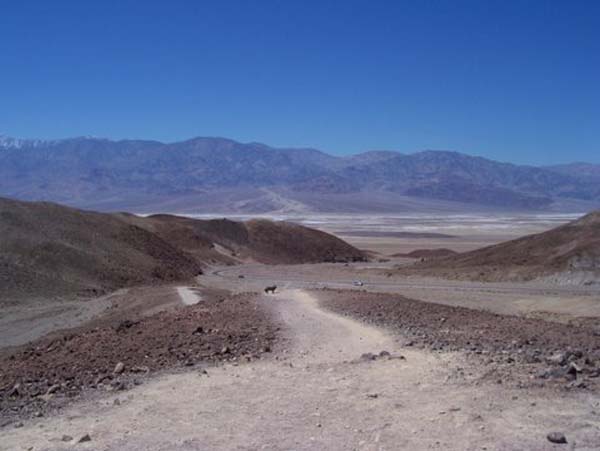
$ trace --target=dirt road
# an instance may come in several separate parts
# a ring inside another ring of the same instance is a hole
[[[398,449],[417,450],[497,450],[598,449],[600,443],[600,398],[587,394],[552,397],[541,393],[508,390],[501,387],[474,384],[469,378],[477,374],[461,378],[457,369],[465,364],[458,354],[437,354],[424,351],[401,349],[393,338],[385,332],[319,309],[317,300],[302,290],[291,290],[262,298],[280,315],[288,330],[289,342],[276,359],[210,369],[207,376],[197,372],[165,376],[129,391],[103,400],[74,405],[60,416],[36,420],[22,427],[1,430],[0,450],[68,450],[82,435],[89,434],[92,441],[76,444],[76,449],[112,450],[289,450],[394,450]],[[557,429],[567,435],[569,445],[552,445],[546,439],[546,433]],[[378,353],[384,350],[399,358],[360,359],[362,353]],[[63,435],[73,437],[72,441],[62,441]],[[113,404],[118,395],[121,404]]]
[[[380,270],[385,268],[386,264],[379,263],[371,264],[357,263],[346,266],[338,264],[275,265],[248,264],[225,268],[216,268],[213,273],[201,277],[207,284],[245,291],[260,290],[267,284],[275,284],[281,287],[309,289],[328,287],[345,289],[351,288],[376,292],[397,293],[408,297],[425,301],[490,311],[501,314],[515,314],[524,315],[546,313],[553,315],[553,319],[568,319],[576,317],[600,317],[600,288],[596,286],[560,286],[547,283],[491,283],[458,281],[421,277],[398,277],[391,279],[382,275]],[[365,284],[358,287],[354,286],[354,280],[361,280]]]

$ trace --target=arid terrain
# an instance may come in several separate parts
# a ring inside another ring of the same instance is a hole
[[[217,225],[220,247],[210,238],[199,247],[184,231],[191,224],[185,219],[125,217],[128,224],[139,224],[194,259],[196,249],[211,249],[223,256],[221,261],[202,261],[201,275],[158,283],[129,284],[103,296],[25,300],[4,304],[0,318],[2,346],[0,353],[0,450],[51,450],[84,449],[104,450],[325,449],[390,450],[503,450],[600,449],[600,293],[599,284],[560,284],[550,278],[517,281],[451,280],[427,273],[404,274],[401,269],[456,256],[439,248],[462,252],[554,228],[572,217],[471,218],[402,221],[383,217],[377,227],[360,217],[327,221],[316,217],[319,229],[334,232],[370,256],[370,261],[357,261],[361,255],[348,246],[345,260],[337,262],[326,252],[302,249],[311,261],[286,261],[280,256],[297,254],[299,243],[310,243],[293,228],[281,241],[271,231],[258,233],[275,239],[233,250],[231,241],[223,242],[223,223]],[[226,223],[232,241],[240,223]],[[275,294],[264,294],[266,286],[276,286]],[[321,238],[314,247],[333,241]],[[260,261],[261,254],[277,260]],[[415,231],[420,221],[425,231]]]
[[[600,451],[600,0],[424,1],[278,1],[6,1],[0,4],[0,451]]]

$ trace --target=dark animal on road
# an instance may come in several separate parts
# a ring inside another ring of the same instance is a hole
[[[270,292],[274,294],[277,288],[277,286],[269,286],[264,289],[264,292],[268,294]]]

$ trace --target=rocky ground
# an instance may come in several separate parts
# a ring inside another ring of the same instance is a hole
[[[337,313],[355,318],[372,325],[384,327],[397,333],[404,340],[404,346],[414,346],[439,351],[461,351],[477,366],[484,368],[483,379],[496,383],[520,387],[543,386],[571,389],[585,389],[596,391],[600,388],[600,330],[595,319],[582,319],[565,324],[538,319],[496,314],[490,312],[418,301],[398,295],[345,290],[322,289],[317,292],[323,307]]]
[[[285,339],[277,349],[277,358],[262,359],[245,363],[230,362],[208,370],[208,376],[196,370],[164,374],[126,392],[108,392],[102,397],[74,403],[57,415],[35,418],[1,430],[0,450],[65,451],[71,449],[147,451],[198,450],[326,450],[349,449],[367,451],[400,449],[421,450],[455,450],[542,451],[558,449],[597,450],[600,445],[599,412],[600,400],[594,392],[582,390],[556,392],[541,388],[517,388],[508,384],[480,383],[478,377],[484,369],[474,365],[460,352],[434,352],[414,346],[404,347],[406,339],[395,333],[322,309],[328,302],[325,291],[282,290],[257,300],[282,323],[281,337]]]
[[[23,417],[39,417],[60,408],[69,402],[97,392],[118,391],[141,383],[149,375],[179,368],[191,369],[195,366],[205,366],[221,362],[251,361],[270,351],[278,332],[278,327],[267,311],[259,306],[253,294],[240,294],[235,296],[209,298],[194,306],[182,307],[156,313],[150,316],[122,315],[114,313],[81,327],[55,333],[22,346],[3,350],[0,354],[0,419],[7,424]]]

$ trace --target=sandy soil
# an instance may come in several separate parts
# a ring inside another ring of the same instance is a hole
[[[210,371],[207,377],[196,372],[166,376],[122,394],[98,401],[78,404],[56,417],[36,420],[16,429],[3,430],[0,450],[68,450],[82,435],[89,434],[91,441],[78,444],[76,449],[121,450],[215,450],[295,449],[420,450],[503,450],[596,449],[600,446],[599,421],[600,398],[591,394],[578,394],[549,397],[543,392],[507,389],[503,387],[475,384],[459,370],[466,364],[458,353],[439,354],[400,348],[394,337],[383,331],[320,309],[316,299],[306,292],[294,290],[263,298],[278,314],[289,330],[290,345],[281,359],[235,366],[229,365]],[[569,445],[551,445],[545,435],[552,430],[564,431]],[[388,350],[393,358],[360,359],[362,353],[377,353]],[[119,397],[119,406],[112,402]]]

